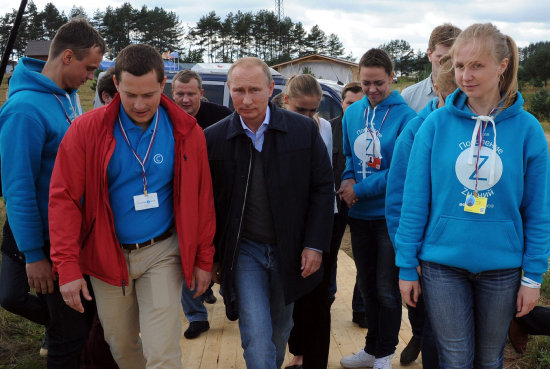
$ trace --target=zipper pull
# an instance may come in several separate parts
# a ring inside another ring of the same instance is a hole
[[[126,281],[124,280],[122,280],[122,288],[123,296],[125,296],[125,285]]]

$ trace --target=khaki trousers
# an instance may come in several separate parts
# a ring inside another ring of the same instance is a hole
[[[177,234],[174,233],[171,237],[149,247],[132,251],[123,250],[128,268],[129,282],[124,295],[120,286],[114,286],[92,277],[91,280],[96,299],[98,314],[104,329],[105,338],[120,369],[161,369],[182,368],[180,341],[182,324],[180,316],[180,301],[183,278]]]

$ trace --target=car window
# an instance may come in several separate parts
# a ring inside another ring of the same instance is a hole
[[[328,94],[324,93],[319,108],[319,114],[323,119],[329,120],[339,116],[343,116],[343,112],[340,103],[336,101]]]
[[[224,88],[223,82],[219,84],[215,84],[203,82],[204,96],[209,100],[207,101],[215,103],[223,106]]]

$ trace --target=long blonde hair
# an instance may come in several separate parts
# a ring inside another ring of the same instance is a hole
[[[460,33],[452,47],[449,53],[454,62],[455,55],[458,48],[469,42],[473,41],[479,43],[479,52],[484,52],[489,51],[498,64],[507,57],[509,62],[507,67],[500,77],[499,84],[499,90],[500,94],[503,99],[503,109],[512,105],[515,101],[518,89],[518,85],[517,76],[519,60],[518,50],[515,41],[509,36],[505,35],[495,26],[491,23],[486,23],[482,24],[473,24]]]

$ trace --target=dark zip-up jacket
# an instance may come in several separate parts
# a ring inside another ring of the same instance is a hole
[[[321,281],[322,269],[307,278],[301,278],[301,255],[305,246],[328,252],[331,234],[334,208],[334,190],[333,175],[327,151],[315,123],[310,118],[278,108],[270,103],[271,117],[264,138],[262,156],[265,180],[272,215],[279,258],[278,263],[283,282],[286,303],[293,302],[310,291]],[[237,260],[247,194],[252,165],[252,142],[243,129],[239,116],[236,112],[205,130],[214,194],[217,230],[214,239],[216,252],[213,260],[221,262],[221,278],[227,317],[233,321],[238,318],[233,287],[233,273]]]

